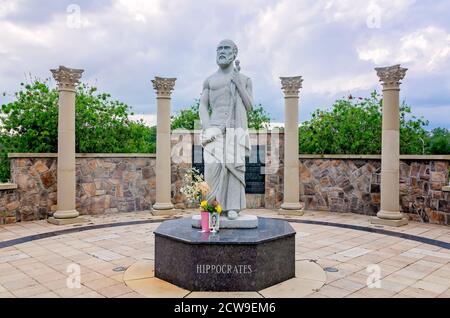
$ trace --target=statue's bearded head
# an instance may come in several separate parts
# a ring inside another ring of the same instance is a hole
[[[218,44],[217,49],[217,64],[222,68],[229,66],[236,58],[237,57],[238,49],[236,45],[233,41],[229,40],[223,40]]]

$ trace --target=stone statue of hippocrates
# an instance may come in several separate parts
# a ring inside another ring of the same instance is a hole
[[[231,220],[238,217],[240,211],[246,209],[245,188],[245,156],[249,156],[250,148],[250,141],[248,131],[247,114],[252,108],[253,103],[252,90],[252,83],[250,78],[240,73],[239,61],[236,60],[238,49],[235,43],[230,40],[222,40],[217,47],[217,57],[218,70],[204,81],[199,110],[200,118],[202,125],[202,144],[204,148],[205,180],[211,188],[207,199],[216,199],[222,205],[223,211]]]

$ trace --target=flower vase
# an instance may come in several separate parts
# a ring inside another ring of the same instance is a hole
[[[206,212],[202,211],[201,214],[201,224],[202,232],[207,233],[211,232],[210,231],[209,224],[209,212]]]

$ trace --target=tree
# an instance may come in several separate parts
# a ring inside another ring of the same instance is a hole
[[[199,100],[196,100],[194,104],[187,109],[181,110],[175,115],[171,119],[171,126],[172,130],[178,129],[182,129],[193,130],[201,127],[195,127],[195,124],[200,122],[199,113]],[[259,129],[268,128],[270,121],[270,115],[266,112],[261,104],[257,106],[253,107],[252,111],[248,112],[248,124],[249,128],[255,129]]]
[[[437,154],[450,154],[450,130],[449,130],[445,128],[436,128],[431,131],[431,132],[429,137],[427,141],[427,151],[428,153]]]
[[[248,114],[248,122],[249,128],[251,128],[257,130],[263,129],[267,129],[269,128],[270,120],[270,114],[266,112],[261,104],[257,105],[259,106],[254,106],[252,110]]]
[[[198,98],[189,108],[181,110],[171,117],[171,130],[182,129],[193,130],[197,128],[196,125],[200,123],[199,112],[199,105],[200,101]]]
[[[97,89],[81,83],[77,89],[76,102],[76,151],[82,153],[153,153],[156,145],[151,141],[156,139],[156,130],[144,125],[143,121],[136,122],[129,119],[128,115],[132,114],[128,105],[113,99],[106,93],[97,93]],[[58,94],[56,88],[49,88],[47,81],[34,80],[31,84],[21,84],[21,90],[15,94],[15,101],[2,105],[0,109],[0,145],[4,145],[0,148],[0,180],[5,182],[9,177],[9,164],[5,154],[9,152],[57,152]]]
[[[330,110],[316,110],[312,115],[311,120],[304,122],[299,128],[299,147],[300,153],[317,154],[381,154],[382,102],[381,96],[374,91],[369,98],[355,98],[351,97],[337,100]],[[426,138],[428,132],[423,128],[429,123],[423,119],[410,116],[411,109],[403,102],[400,108],[400,151],[404,154],[421,154],[423,150],[423,142]]]

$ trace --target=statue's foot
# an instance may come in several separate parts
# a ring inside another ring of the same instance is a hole
[[[233,210],[231,210],[227,212],[227,218],[231,220],[237,219],[239,215],[237,214],[239,213]]]

